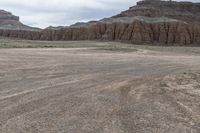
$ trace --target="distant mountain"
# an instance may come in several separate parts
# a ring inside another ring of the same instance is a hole
[[[137,2],[137,5],[130,7],[129,9],[109,18],[104,18],[98,22],[110,24],[113,23],[132,23],[135,21],[139,21],[148,23],[152,23],[171,22],[195,22],[193,21],[199,22],[200,20],[200,3],[184,2],[169,1],[155,0],[145,0]],[[87,23],[83,23],[79,22],[77,26],[82,27],[89,26],[94,23],[89,22]]]
[[[112,17],[112,18],[127,17],[143,16],[150,17],[168,17],[168,18],[180,20],[189,22],[192,21],[200,21],[200,3],[184,2],[179,2],[168,0],[169,1],[153,0],[145,0],[137,2],[137,5],[135,6],[130,7],[128,10],[124,11],[119,14]]]
[[[61,30],[59,29],[65,28],[65,26],[61,26],[53,27],[55,26],[50,26],[44,29],[47,30]]]
[[[0,29],[7,30],[19,30],[34,31],[40,31],[41,29],[28,26],[27,26],[23,24],[19,21],[19,17],[17,16],[15,16],[11,13],[4,10],[0,10]]]
[[[98,21],[83,22],[79,22],[67,27],[49,27],[41,31],[34,31],[32,30],[28,31],[28,28],[19,22],[19,18],[8,13],[3,14],[7,14],[6,25],[13,24],[13,27],[25,27],[25,31],[0,30],[0,36],[13,37],[36,40],[98,40],[121,41],[128,42],[138,44],[154,44],[158,45],[162,44],[169,45],[191,45],[195,44],[200,46],[200,3],[184,2],[168,1],[156,0],[145,0],[137,2],[137,5],[131,7],[127,10],[120,13],[109,18],[105,18]]]

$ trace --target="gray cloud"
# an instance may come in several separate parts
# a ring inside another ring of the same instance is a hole
[[[44,28],[50,25],[54,26],[65,25],[69,25],[74,23],[78,21],[82,21],[97,20],[102,18],[111,16],[116,14],[123,10],[125,10],[129,7],[135,5],[135,4],[137,0],[42,0],[44,1],[38,0],[1,0],[0,3],[0,8],[11,12],[16,15],[20,16],[21,21],[25,24],[32,26]],[[200,0],[189,0],[192,1],[197,2]]]

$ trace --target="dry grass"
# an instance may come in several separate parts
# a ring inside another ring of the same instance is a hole
[[[142,45],[128,44],[116,42],[110,42],[90,41],[43,41],[23,40],[6,38],[0,38],[0,48],[93,48],[101,50],[111,51],[115,52],[113,51],[120,52],[118,51],[127,52],[133,52],[138,50],[136,49],[142,49],[156,51],[166,52],[170,52],[189,53],[200,54],[200,47],[196,47],[176,46],[162,46]]]

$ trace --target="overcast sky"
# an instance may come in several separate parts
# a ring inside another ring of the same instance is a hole
[[[72,24],[78,21],[83,21],[96,20],[114,15],[120,12],[120,11],[128,9],[128,7],[135,5],[137,0],[0,0],[0,9],[3,9],[11,12],[15,15],[20,16],[20,19],[24,24],[36,27],[40,27],[42,28],[46,27],[50,25],[55,26],[63,25],[64,26]],[[189,0],[187,1],[199,2],[200,0]]]

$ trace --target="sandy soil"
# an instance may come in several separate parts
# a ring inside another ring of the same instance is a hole
[[[0,133],[200,133],[200,73],[197,72],[200,70],[200,56],[192,55],[163,53],[141,50],[134,52],[125,53],[119,52],[114,53],[89,49],[58,49],[0,49]]]

